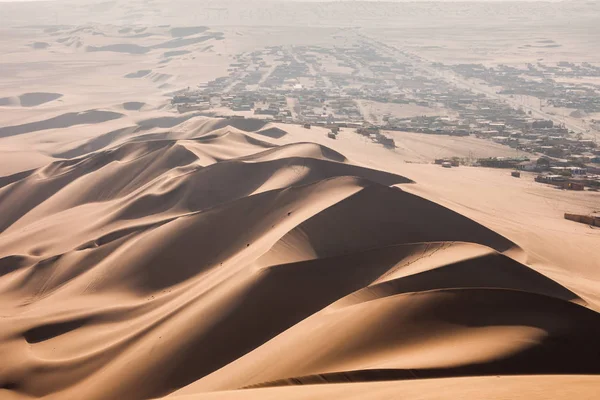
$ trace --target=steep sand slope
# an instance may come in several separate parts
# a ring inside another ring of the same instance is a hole
[[[478,222],[508,238],[526,250],[518,255],[513,252],[513,257],[575,290],[590,302],[595,304],[594,308],[600,311],[600,249],[598,245],[600,231],[581,224],[571,222],[564,219],[565,211],[585,214],[598,210],[600,203],[600,194],[596,192],[578,192],[558,190],[549,185],[542,185],[534,181],[534,174],[524,174],[521,179],[515,179],[506,171],[497,169],[468,167],[444,169],[432,164],[403,163],[402,151],[392,151],[365,141],[350,130],[343,130],[335,141],[327,138],[327,129],[314,127],[310,131],[296,126],[280,125],[289,133],[277,142],[311,141],[333,147],[353,161],[371,167],[405,175],[416,181],[415,185],[404,186],[404,190],[449,208]]]
[[[96,399],[205,398],[387,398],[396,391],[413,393],[443,384],[449,388],[445,398],[473,396],[472,387],[478,387],[491,398],[532,392],[527,383],[557,387],[559,381],[576,387],[559,395],[586,397],[599,382],[600,317],[584,297],[521,262],[526,252],[508,238],[451,210],[406,190],[414,184],[406,177],[355,165],[340,153],[319,143],[282,143],[263,134],[273,128],[254,121],[192,119],[173,122],[178,128],[166,134],[127,131],[118,144],[0,180],[0,349],[0,398]],[[555,380],[545,377],[503,377],[507,389],[500,389],[497,378],[474,376],[568,374]],[[389,381],[290,388],[271,388],[277,386],[371,381]]]
[[[368,383],[346,383],[331,385],[322,385],[272,388],[264,389],[250,389],[172,397],[173,400],[247,400],[265,400],[288,399],[292,400],[335,399],[339,398],[356,400],[371,399],[390,399],[447,400],[454,399],[477,400],[481,399],[502,400],[510,399],[523,400],[544,400],[551,399],[566,400],[575,398],[590,400],[595,398],[600,379],[590,376],[537,376],[515,377],[490,377],[437,379]]]

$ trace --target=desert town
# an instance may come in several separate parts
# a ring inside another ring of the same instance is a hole
[[[573,190],[598,190],[600,186],[600,149],[597,145],[597,137],[600,127],[598,119],[581,117],[600,112],[600,84],[562,84],[560,78],[600,76],[600,68],[587,63],[578,64],[560,62],[555,66],[540,63],[520,69],[503,65],[487,68],[483,65],[426,63],[417,56],[390,50],[385,44],[364,38],[349,47],[278,46],[238,55],[228,69],[229,75],[177,93],[171,101],[179,112],[200,111],[229,118],[264,118],[278,123],[299,124],[305,127],[320,126],[330,129],[328,136],[334,140],[341,129],[349,129],[391,149],[395,147],[394,139],[388,133],[392,131],[421,133],[431,135],[468,136],[486,139],[515,149],[515,157],[437,159],[436,163],[446,166],[471,165],[540,173],[535,180]],[[585,127],[567,122],[552,110],[576,109],[569,114]],[[473,79],[494,91],[479,90],[479,86],[468,86],[456,80],[457,75],[465,79]]]

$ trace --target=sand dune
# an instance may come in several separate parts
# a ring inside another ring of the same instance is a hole
[[[140,130],[147,130],[155,128],[171,128],[175,127],[192,118],[198,115],[197,113],[189,113],[184,115],[178,116],[166,116],[150,118],[138,121],[137,124]]]
[[[212,119],[199,117],[197,113],[189,113],[181,116],[173,116],[169,115],[151,118],[138,121],[136,126],[130,126],[110,131],[99,135],[78,146],[65,151],[55,152],[54,156],[60,158],[72,158],[77,157],[118,144],[128,139],[136,140],[167,139],[183,139],[192,138],[209,133],[216,134],[222,134],[228,132],[232,133],[227,140],[232,140],[232,136],[239,132],[254,132],[259,135],[274,138],[281,138],[287,133],[283,130],[270,125],[265,120],[251,119]],[[145,106],[143,102],[129,102],[122,105],[124,110],[138,110]],[[153,132],[157,129],[174,129],[170,131]],[[249,141],[260,142],[251,138],[245,138]],[[136,136],[144,132],[151,132],[140,136]],[[235,140],[238,146],[240,140]],[[188,125],[181,127],[189,121]]]
[[[514,389],[528,393],[521,377],[494,378],[498,375],[563,375],[563,382],[582,382],[573,393],[584,397],[597,382],[598,367],[600,318],[579,294],[518,261],[525,250],[496,232],[438,204],[402,190],[414,184],[410,178],[356,165],[337,150],[315,143],[276,144],[287,133],[260,120],[193,118],[187,115],[139,122],[133,126],[105,134],[42,168],[0,179],[0,288],[0,351],[11,366],[0,369],[0,394],[7,398],[149,399],[169,395],[176,399],[233,398],[341,398],[386,398],[390,392],[443,383],[451,388],[446,395],[468,396],[473,385],[491,396],[503,396],[503,385],[488,383],[498,378]],[[529,376],[527,382],[552,385],[559,381]],[[156,127],[176,128],[168,133],[153,133]]]
[[[18,135],[50,129],[64,128],[79,125],[100,123],[120,118],[124,115],[116,112],[101,110],[86,110],[88,111],[66,113],[46,120],[33,122],[20,125],[0,127],[0,138],[5,137]]]
[[[123,108],[123,109],[131,111],[138,111],[143,108],[146,104],[147,103],[142,102],[138,102],[132,101],[134,102],[126,102],[122,104]]]
[[[34,49],[45,49],[51,46],[50,45],[50,44],[46,42],[35,42],[31,44],[31,47]]]
[[[268,121],[259,119],[247,118],[243,119],[235,118],[225,119],[216,120],[212,121],[211,129],[216,129],[221,128],[226,126],[230,126],[244,131],[249,132],[257,131],[265,127],[268,123]]]
[[[145,54],[151,50],[146,47],[134,44],[111,44],[104,46],[87,46],[85,51],[92,52],[101,52],[105,51],[108,52],[112,52],[132,54]]]
[[[222,38],[223,34],[219,32],[212,32],[199,36],[184,35],[182,34],[174,35],[174,38],[160,43],[149,45],[143,45],[132,43],[112,43],[98,46],[90,45],[86,47],[86,52],[111,52],[142,55],[157,49],[177,49],[205,42],[212,39],[218,38]],[[128,37],[131,39],[138,39],[153,36],[151,33],[141,33],[141,34]],[[69,36],[65,41],[67,43],[73,43],[73,36]],[[69,34],[73,35],[74,31]]]
[[[151,70],[139,70],[139,71],[127,74],[125,77],[126,78],[132,79],[133,78],[141,78],[146,76],[152,72]]]
[[[2,97],[4,98],[0,98],[0,106],[12,106],[19,105],[19,102],[17,97]]]
[[[288,133],[287,132],[279,128],[275,127],[269,127],[271,128],[262,129],[257,131],[256,133],[261,135],[266,136],[273,138],[280,138],[286,135]]]
[[[159,83],[164,82],[172,78],[173,76],[169,74],[159,73],[156,72],[149,75],[148,77],[152,82]]]
[[[190,54],[191,52],[187,50],[176,50],[172,51],[164,52],[163,57],[167,58],[182,55]]]
[[[75,148],[62,152],[57,153],[54,155],[58,158],[74,158],[105,148],[118,139],[127,137],[128,135],[134,133],[137,129],[136,125],[115,130],[98,136]]]
[[[170,32],[173,37],[182,37],[189,36],[204,32],[209,29],[206,27],[201,26],[197,27],[176,27],[171,29]]]
[[[0,167],[0,182],[4,179],[14,174],[38,168],[54,161],[53,157],[36,152],[18,149],[10,149],[2,148],[0,150],[2,153]],[[0,187],[3,186],[1,182]]]
[[[26,107],[32,107],[40,105],[61,98],[63,95],[59,93],[25,93],[19,97],[21,106]]]
[[[123,77],[130,79],[134,79],[145,78],[149,79],[153,82],[159,83],[170,79],[173,75],[155,72],[151,70],[138,70],[138,71],[127,74]]]
[[[213,35],[205,35],[205,36],[189,38],[179,38],[179,37],[169,41],[156,45],[152,46],[152,48],[157,49],[170,49],[183,47],[195,44],[204,42],[214,37]]]
[[[292,387],[281,387],[262,389],[250,389],[191,395],[173,396],[173,400],[215,400],[228,399],[233,400],[250,399],[273,400],[282,398],[296,400],[345,398],[350,399],[393,399],[399,396],[427,400],[443,400],[458,399],[477,400],[482,398],[496,400],[512,399],[547,400],[550,392],[553,399],[566,400],[574,397],[592,399],[595,394],[600,380],[592,376],[499,376],[490,377],[412,380],[407,382],[343,383],[332,385],[311,385]]]
[[[37,92],[35,93],[25,93],[17,97],[11,98],[10,97],[0,98],[0,106],[14,106],[19,105],[23,107],[33,107],[37,106],[53,101],[62,97],[63,95],[59,93],[49,93]]]
[[[70,47],[81,48],[79,47],[83,46],[83,42],[79,36],[66,36],[68,37],[63,37],[56,40],[56,42],[63,44]],[[91,47],[89,51],[100,51],[99,48]]]

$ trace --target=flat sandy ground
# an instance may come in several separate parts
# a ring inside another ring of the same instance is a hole
[[[507,170],[466,167],[445,169],[431,163],[436,157],[514,156],[514,149],[477,139],[390,132],[399,147],[391,151],[345,128],[334,141],[325,130],[249,119],[215,119],[191,113],[178,115],[170,106],[170,92],[222,76],[236,53],[267,45],[331,42],[331,32],[345,34],[332,15],[338,5],[286,5],[284,10],[243,5],[226,15],[220,8],[191,9],[119,2],[71,6],[59,16],[49,4],[0,6],[19,28],[2,28],[0,36],[0,369],[0,399],[363,399],[595,399],[600,385],[600,290],[600,230],[563,219],[564,212],[588,214],[600,210],[600,193],[563,191],[534,182],[532,174],[513,179]],[[407,5],[366,6],[358,2],[353,23],[376,24]],[[287,6],[301,16],[319,15],[332,26],[308,29],[289,23]],[[25,10],[41,25],[25,27]],[[414,4],[411,12],[422,16],[426,9]],[[222,21],[222,25],[202,26],[209,19]],[[78,25],[60,19],[80,17]]]

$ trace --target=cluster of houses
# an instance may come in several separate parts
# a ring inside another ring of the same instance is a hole
[[[589,113],[600,112],[600,86],[589,82],[575,83],[563,81],[559,78],[578,78],[587,77],[596,78],[600,76],[600,68],[588,63],[576,64],[562,61],[555,65],[546,65],[541,63],[529,64],[524,68],[518,68],[513,66],[501,65],[493,67],[486,67],[481,64],[460,64],[449,67],[456,72],[468,78],[476,78],[486,82],[491,86],[503,88],[497,93],[512,95],[522,95],[533,96],[540,99],[545,99],[547,105],[574,109]]]
[[[461,160],[457,157],[453,157],[451,158],[435,159],[434,163],[446,168],[456,167],[460,166],[461,162]]]
[[[504,103],[496,101],[474,94],[458,90],[450,96],[458,100],[447,101],[448,94],[442,95],[441,99],[449,109],[455,111],[453,116],[421,116],[406,118],[388,118],[384,129],[416,132],[423,133],[462,136],[472,135],[506,145],[525,152],[537,153],[558,159],[563,159],[570,163],[596,164],[600,162],[598,145],[593,139],[585,139],[582,135],[571,132],[561,124],[556,124],[551,120],[536,119],[524,111],[513,108]]]
[[[535,180],[537,182],[554,185],[569,190],[583,190],[587,187],[592,190],[600,190],[600,163],[590,163],[576,162],[544,156],[534,160],[524,157],[497,157],[478,159],[475,165],[486,167],[512,169],[516,171],[538,172]],[[520,173],[512,176],[520,177]]]
[[[360,135],[370,138],[373,142],[382,144],[385,148],[395,149],[395,141],[391,138],[382,134],[380,129],[378,127],[370,126],[361,127],[355,130]]]
[[[183,113],[193,111],[198,111],[207,110],[211,108],[210,97],[200,92],[190,92],[189,89],[176,94],[172,99],[171,102],[177,109],[179,113]]]
[[[270,119],[277,122],[316,125],[330,128],[329,136],[333,139],[342,127],[356,128],[357,133],[390,148],[395,148],[394,140],[382,134],[382,130],[393,130],[459,136],[471,135],[500,143],[528,153],[543,155],[537,163],[521,158],[479,159],[477,165],[540,172],[542,181],[586,179],[592,183],[600,165],[600,150],[595,142],[569,131],[565,126],[533,117],[530,113],[479,93],[455,86],[443,78],[419,74],[412,65],[384,55],[376,48],[365,43],[344,47],[325,48],[314,46],[271,47],[238,55],[230,66],[228,76],[215,79],[192,90],[182,91],[174,96],[172,102],[180,112],[224,108],[243,115]],[[522,69],[508,66],[486,67],[482,65],[462,64],[452,66],[438,65],[434,67],[451,69],[466,77],[474,77],[501,87],[505,93],[539,95],[558,105],[573,107],[586,111],[600,110],[600,91],[592,84],[585,89],[554,81],[556,76],[600,76],[600,68],[589,64],[560,63],[554,67],[539,64]],[[439,115],[423,115],[400,117],[390,114],[378,117],[376,123],[362,101],[383,104],[387,103],[415,105],[439,111]],[[445,166],[459,165],[457,160],[438,160]]]

